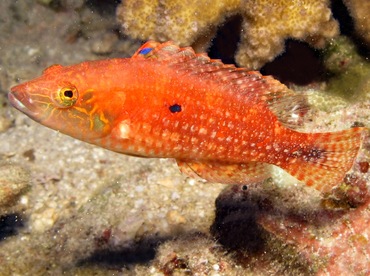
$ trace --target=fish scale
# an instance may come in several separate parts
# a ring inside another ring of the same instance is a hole
[[[197,176],[210,181],[231,184],[249,184],[269,177],[272,166],[279,166],[298,179],[322,192],[326,192],[339,183],[353,164],[361,145],[364,128],[359,127],[332,133],[302,133],[295,130],[309,107],[305,96],[292,91],[278,81],[268,76],[263,76],[258,72],[223,64],[220,60],[213,60],[204,54],[196,54],[190,47],[181,48],[171,42],[161,43],[150,41],[145,44],[130,58],[89,61],[70,66],[55,65],[45,70],[42,76],[12,88],[8,98],[13,106],[41,124],[81,140],[121,153],[144,157],[163,157],[176,159],[182,171],[192,176]]]

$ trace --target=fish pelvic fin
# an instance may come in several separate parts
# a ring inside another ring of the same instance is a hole
[[[309,146],[297,150],[292,153],[293,158],[286,164],[279,166],[299,180],[321,192],[326,193],[330,192],[332,188],[340,184],[343,180],[346,174],[352,167],[356,157],[361,147],[362,137],[365,132],[365,128],[359,127],[347,130],[330,133],[318,133],[308,134],[313,142]]]

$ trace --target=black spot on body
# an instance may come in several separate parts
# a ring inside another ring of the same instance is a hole
[[[172,104],[169,108],[170,112],[174,113],[181,112],[182,110],[181,105],[175,104],[173,106]]]

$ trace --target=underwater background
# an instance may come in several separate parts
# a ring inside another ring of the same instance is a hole
[[[370,38],[370,2],[359,0],[328,1],[224,0],[214,1],[174,0],[151,1],[55,0],[1,0],[0,6],[0,275],[345,275],[370,275],[369,141],[366,136],[353,169],[332,193],[324,195],[291,179],[286,173],[279,171],[265,182],[247,186],[237,186],[209,183],[183,175],[178,171],[175,160],[137,158],[111,152],[76,140],[36,123],[10,106],[6,97],[10,87],[39,76],[44,69],[53,64],[68,65],[88,60],[131,56],[145,40],[173,41],[182,46],[191,46],[198,52],[207,52],[211,57],[274,76],[298,93],[306,93],[312,108],[308,115],[303,117],[301,131],[323,132],[347,129],[354,126],[370,127],[370,71],[369,60]]]

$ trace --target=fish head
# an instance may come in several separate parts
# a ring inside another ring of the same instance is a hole
[[[112,110],[124,100],[124,93],[110,93],[111,97],[107,97],[108,92],[102,90],[102,81],[98,78],[100,72],[93,71],[88,63],[82,63],[77,65],[68,66],[54,65],[46,69],[40,77],[13,87],[8,95],[9,102],[17,109],[36,121],[46,126],[78,139],[88,142],[92,142],[96,139],[102,138],[109,133],[115,116]]]

